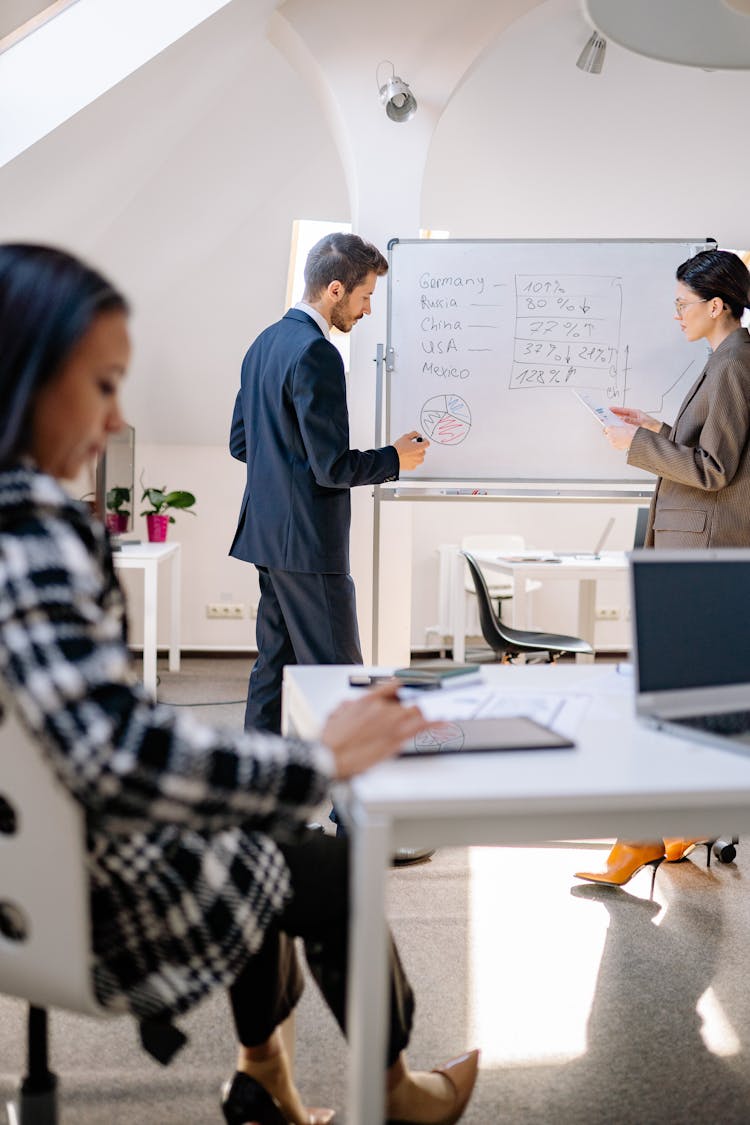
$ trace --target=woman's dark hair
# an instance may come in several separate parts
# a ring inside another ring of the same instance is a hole
[[[7,464],[28,450],[31,410],[35,394],[56,375],[73,349],[99,314],[112,311],[128,312],[127,300],[101,274],[66,252],[46,246],[27,244],[0,244],[0,465]]]
[[[717,297],[721,299],[736,320],[741,320],[745,307],[750,307],[750,273],[741,258],[731,251],[713,249],[700,252],[680,265],[676,272],[676,279],[682,282],[705,301]]]
[[[308,254],[304,270],[305,294],[311,298],[315,298],[334,281],[341,281],[347,294],[363,282],[369,273],[373,272],[378,276],[384,275],[388,269],[387,261],[376,247],[353,234],[335,232],[320,239]]]

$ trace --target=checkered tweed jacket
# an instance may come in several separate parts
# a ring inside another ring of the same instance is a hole
[[[329,750],[321,745],[205,727],[186,714],[152,702],[135,680],[125,640],[123,598],[115,576],[105,532],[82,504],[70,500],[54,480],[24,465],[0,471],[0,672],[15,696],[22,717],[44,745],[53,770],[86,811],[95,989],[103,1005],[144,1018],[184,1012],[216,986],[229,986],[289,896],[289,873],[274,837],[287,839],[303,825],[325,794],[334,764]]]
[[[750,546],[750,335],[743,327],[730,334],[712,353],[704,369],[683,402],[673,427],[663,425],[659,433],[640,428],[636,431],[628,456],[628,463],[657,474],[659,478],[652,501],[645,545],[666,548]]]

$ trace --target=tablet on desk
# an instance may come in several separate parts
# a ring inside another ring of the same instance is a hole
[[[573,748],[575,744],[568,738],[526,716],[504,716],[500,717],[445,722],[421,732],[398,752],[400,757],[434,755],[448,753],[540,750]]]

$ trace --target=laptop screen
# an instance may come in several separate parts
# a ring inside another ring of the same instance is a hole
[[[637,511],[636,522],[634,534],[633,547],[636,549],[642,548],[645,542],[648,523],[649,509],[644,507],[639,507]]]
[[[635,651],[639,692],[675,691],[750,683],[750,550],[729,549],[674,552],[649,550],[633,552],[631,556],[631,585]]]

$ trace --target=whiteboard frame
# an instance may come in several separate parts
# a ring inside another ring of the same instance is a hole
[[[371,645],[374,664],[380,663],[380,561],[382,530],[380,505],[384,502],[420,503],[425,502],[471,503],[575,501],[593,503],[642,503],[652,498],[657,478],[643,480],[576,480],[545,481],[535,478],[495,478],[472,481],[470,488],[464,478],[451,480],[421,477],[413,481],[399,481],[373,487],[373,583],[371,633]],[[392,324],[392,250],[398,245],[425,243],[433,240],[392,238],[388,244],[387,331],[386,345],[377,344],[376,369],[375,447],[382,447],[390,438],[390,373],[393,368]],[[628,239],[462,239],[438,240],[457,244],[512,243],[574,244],[621,243],[675,244],[690,247],[691,254],[718,246],[716,239],[708,236],[700,239],[660,239],[650,238]]]
[[[537,246],[655,245],[685,247],[688,258],[705,249],[715,248],[718,244],[712,236],[699,239],[651,238],[526,239],[522,238],[492,239],[408,239],[392,238],[388,243],[388,268],[386,341],[383,366],[378,360],[376,423],[376,447],[391,441],[391,379],[394,351],[392,336],[393,292],[393,252],[398,246],[429,245],[514,245],[525,244]],[[604,500],[614,500],[628,496],[641,498],[652,494],[655,483],[649,484],[649,477],[593,478],[578,479],[574,477],[551,480],[537,477],[504,475],[477,480],[465,477],[452,478],[420,476],[410,486],[437,490],[441,498],[445,498],[447,489],[464,489],[469,496],[474,488],[508,499],[590,498],[592,494]],[[394,484],[393,490],[401,497],[404,481],[400,487]],[[383,500],[391,489],[383,489]]]

